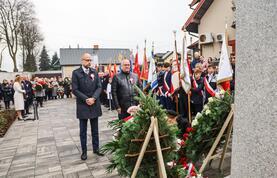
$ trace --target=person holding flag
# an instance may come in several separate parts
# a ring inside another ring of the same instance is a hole
[[[208,67],[207,72],[208,72],[206,76],[205,76],[203,80],[204,82],[204,86],[205,100],[204,104],[208,103],[208,98],[213,97],[215,96],[217,87],[217,82],[216,84],[217,78],[215,77],[217,77],[215,73],[214,74],[215,68],[214,70],[215,66],[212,64],[211,63]]]
[[[219,65],[217,80],[217,84],[218,84],[220,89],[222,89],[226,91],[229,90],[230,92],[230,81],[232,80],[233,74],[232,66],[231,66],[228,54],[227,45],[227,23],[226,25],[226,29],[225,36],[223,39],[221,51],[221,53]]]
[[[191,88],[191,98],[192,110],[192,114],[195,116],[197,113],[202,111],[203,107],[203,78],[201,77],[202,71],[200,70],[195,70],[193,75],[191,79],[192,83]]]
[[[190,66],[189,62],[187,58],[186,41],[186,34],[185,32],[183,39],[182,54],[181,56],[180,73],[181,86],[179,92],[179,112],[182,117],[187,118],[191,124],[190,102],[190,95],[189,95],[191,87],[190,70]]]
[[[170,110],[174,110],[176,109],[175,106],[171,93],[172,85],[172,76],[171,67],[169,63],[165,62],[164,64],[165,74],[164,72],[163,83],[163,88],[162,88],[164,95],[164,97],[161,104],[162,104],[165,109]]]
[[[164,73],[165,75],[164,67],[163,63],[158,63],[157,66],[157,81],[158,85],[154,91],[156,93],[157,99],[158,99],[160,104],[163,105],[164,102],[165,104],[165,94],[163,89],[164,79]]]

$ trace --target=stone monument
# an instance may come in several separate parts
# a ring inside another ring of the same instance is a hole
[[[232,153],[231,178],[277,178],[277,0],[236,0],[236,31],[236,46],[237,50],[236,59],[236,84],[234,125]]]

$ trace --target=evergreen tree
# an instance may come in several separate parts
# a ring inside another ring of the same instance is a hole
[[[59,60],[58,56],[56,51],[55,54],[52,56],[51,67],[52,70],[60,70],[61,69],[60,62],[60,58]]]
[[[23,67],[24,67],[24,71],[33,72],[37,71],[37,68],[35,56],[32,54],[27,54],[26,59],[26,61]]]
[[[43,71],[49,70],[51,66],[50,65],[50,59],[48,54],[47,53],[46,48],[47,47],[43,46],[43,49],[40,55],[39,63],[40,61],[39,68],[42,72]]]

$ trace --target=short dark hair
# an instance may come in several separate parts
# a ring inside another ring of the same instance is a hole
[[[167,67],[165,68],[170,67],[170,63],[166,62],[164,63],[164,67]]]

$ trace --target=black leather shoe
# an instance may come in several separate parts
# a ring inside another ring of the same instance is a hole
[[[99,151],[99,150],[95,151],[93,153],[99,156],[104,156],[104,154],[100,152]]]
[[[83,152],[81,156],[81,160],[86,160],[87,158],[87,152]]]

